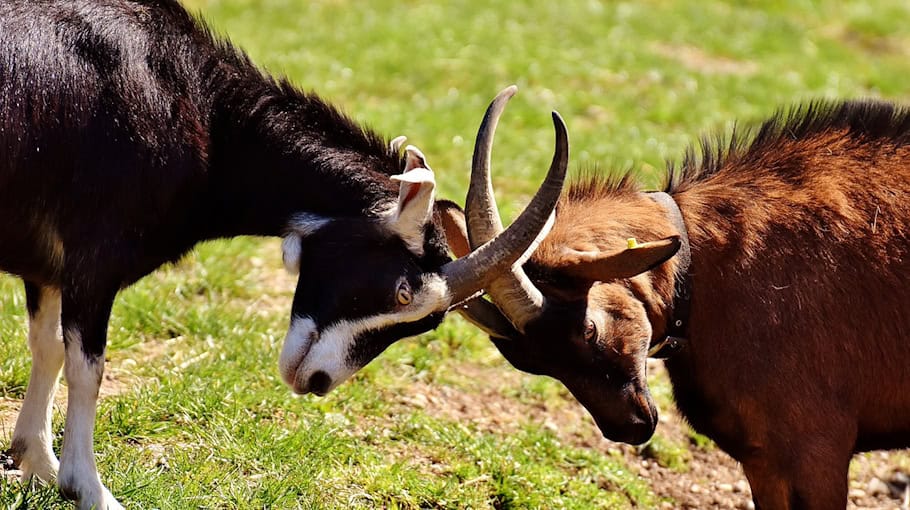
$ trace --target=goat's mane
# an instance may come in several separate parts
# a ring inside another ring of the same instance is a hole
[[[680,165],[668,161],[662,188],[667,193],[679,192],[716,174],[724,168],[734,166],[740,171],[746,171],[766,154],[784,143],[817,137],[822,135],[841,132],[860,143],[885,143],[897,146],[910,145],[910,108],[878,100],[861,100],[839,101],[819,100],[779,110],[756,128],[735,126],[728,136],[703,137],[698,144],[687,149]],[[633,173],[627,170],[613,175],[586,169],[570,185],[566,196],[571,199],[595,198],[638,191],[639,186]]]
[[[573,178],[566,190],[567,198],[572,201],[601,198],[611,195],[617,195],[637,191],[639,186],[636,174],[630,169],[618,172],[603,172],[597,165],[581,169]]]
[[[313,91],[304,91],[293,83],[286,76],[276,75],[264,70],[255,63],[244,50],[234,44],[227,35],[218,32],[199,14],[191,14],[182,21],[193,23],[200,34],[207,39],[213,50],[211,54],[203,56],[204,73],[214,77],[210,82],[255,92],[246,97],[256,98],[256,104],[249,105],[253,116],[266,115],[264,107],[276,101],[296,106],[321,125],[334,125],[332,145],[340,149],[384,159],[385,164],[374,165],[374,169],[391,175],[399,172],[405,157],[389,150],[389,140],[354,120],[338,107],[324,100]],[[178,6],[175,10],[185,17],[186,11]],[[239,72],[238,75],[220,76],[225,73]],[[228,68],[223,67],[222,63],[228,63]]]

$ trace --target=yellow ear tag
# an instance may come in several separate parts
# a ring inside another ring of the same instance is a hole
[[[628,238],[627,241],[627,245],[628,249],[632,249],[637,248],[638,244],[636,239],[634,238]]]

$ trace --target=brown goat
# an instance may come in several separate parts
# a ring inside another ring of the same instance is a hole
[[[910,119],[910,111],[880,102],[812,103],[771,118],[748,140],[735,134],[727,148],[706,148],[699,159],[690,150],[680,169],[669,169],[666,190],[682,213],[683,229],[671,219],[673,213],[651,194],[639,191],[628,177],[616,180],[591,175],[574,184],[559,204],[555,226],[528,262],[488,290],[499,309],[476,299],[463,312],[486,331],[516,368],[559,378],[593,416],[606,438],[637,443],[652,436],[657,416],[644,376],[649,349],[659,344],[679,314],[675,287],[692,291],[684,339],[666,362],[678,408],[690,423],[743,465],[758,509],[829,509],[846,507],[848,466],[853,452],[910,446]],[[684,272],[675,250],[689,244],[692,261]],[[470,231],[483,222],[469,201],[466,213]],[[515,291],[522,288],[538,295],[516,308]],[[650,241],[634,248],[628,238]],[[476,150],[488,152],[492,136]]]

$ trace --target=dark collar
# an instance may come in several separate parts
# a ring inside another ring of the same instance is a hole
[[[675,201],[669,194],[662,192],[654,192],[647,195],[667,210],[668,218],[679,234],[681,245],[675,256],[677,260],[677,269],[674,284],[674,294],[672,307],[663,339],[653,342],[649,348],[648,357],[661,359],[668,358],[685,348],[688,341],[688,330],[691,306],[692,282],[690,273],[691,259],[691,251],[685,223],[681,212]]]

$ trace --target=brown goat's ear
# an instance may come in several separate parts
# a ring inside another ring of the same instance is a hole
[[[436,211],[439,213],[446,237],[449,250],[458,258],[462,257],[470,253],[470,249],[464,212],[459,205],[448,200],[437,200],[435,206]]]
[[[680,237],[672,236],[664,239],[638,244],[633,247],[614,252],[590,251],[583,251],[567,248],[561,255],[560,259],[555,268],[571,276],[591,281],[607,281],[631,277],[647,271],[663,263],[676,254],[681,245]]]

